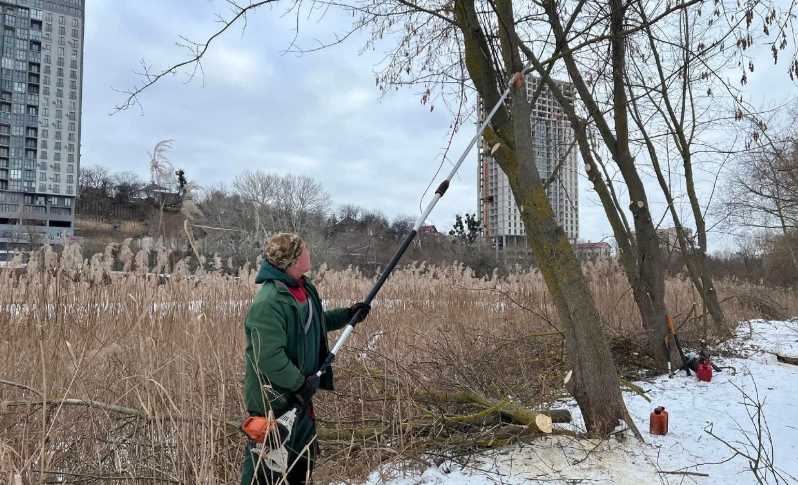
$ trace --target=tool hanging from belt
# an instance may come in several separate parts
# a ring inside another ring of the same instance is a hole
[[[271,411],[269,417],[257,416],[247,417],[240,428],[253,443],[250,450],[256,460],[261,462],[269,469],[279,473],[287,473],[289,465],[286,444],[290,437],[297,414],[297,408],[292,408],[277,419],[274,419]]]

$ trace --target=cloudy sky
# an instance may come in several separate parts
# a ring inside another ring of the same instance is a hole
[[[232,29],[213,45],[203,63],[203,73],[187,83],[186,74],[169,77],[141,95],[141,106],[111,115],[125,97],[120,92],[140,82],[137,72],[142,59],[157,70],[184,59],[187,51],[177,45],[180,35],[199,41],[217,29],[216,14],[229,14],[224,0],[121,1],[117,0],[87,0],[86,17],[82,146],[82,165],[102,165],[114,171],[134,171],[147,178],[148,152],[159,139],[175,139],[169,159],[202,186],[230,185],[235,175],[246,169],[311,175],[321,181],[336,205],[351,204],[382,211],[386,216],[418,215],[419,199],[436,171],[452,119],[445,109],[428,110],[414,90],[401,90],[380,98],[373,75],[381,59],[381,51],[359,54],[365,38],[355,36],[342,44],[313,55],[282,54],[294,36],[294,18],[274,8],[263,8],[249,16],[246,30]],[[476,152],[471,153],[454,184],[429,220],[441,229],[449,229],[456,213],[476,212]],[[586,179],[580,178],[581,239],[596,241],[611,233],[596,198],[588,189]],[[758,70],[749,85],[757,102],[778,103],[795,93],[780,67],[777,73]],[[307,45],[349,21],[329,15],[320,22],[304,22],[299,40]],[[472,122],[454,139],[453,158],[460,153],[476,130]],[[716,237],[716,249],[730,244],[728,239]]]

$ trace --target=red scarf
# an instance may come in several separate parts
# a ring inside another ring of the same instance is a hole
[[[307,301],[308,296],[304,284],[304,278],[297,279],[298,286],[287,286],[288,290],[298,303],[303,304]]]

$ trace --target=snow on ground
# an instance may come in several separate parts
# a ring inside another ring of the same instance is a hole
[[[481,454],[465,466],[449,463],[430,468],[420,474],[401,472],[387,466],[369,476],[369,484],[386,483],[391,485],[521,483],[572,484],[578,483],[631,485],[660,484],[740,485],[758,483],[749,468],[749,462],[706,432],[710,431],[742,452],[756,453],[756,429],[748,413],[757,421],[752,401],[744,398],[743,391],[753,399],[763,403],[762,411],[772,443],[772,449],[764,426],[759,427],[764,434],[765,448],[780,474],[778,482],[772,474],[767,474],[768,483],[798,483],[798,366],[778,362],[774,353],[798,358],[798,321],[756,321],[741,323],[737,338],[724,346],[725,350],[735,350],[741,357],[713,359],[724,370],[714,373],[711,383],[700,382],[682,372],[673,378],[662,376],[650,381],[637,382],[647,393],[652,403],[633,393],[624,394],[628,408],[646,443],[639,443],[630,433],[621,433],[607,440],[577,440],[567,436],[553,436],[501,450]],[[665,436],[648,435],[649,413],[660,404],[669,411],[669,433]],[[575,418],[570,427],[583,428],[579,408],[572,402],[567,403]]]

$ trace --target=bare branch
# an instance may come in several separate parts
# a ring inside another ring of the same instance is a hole
[[[213,42],[231,27],[240,19],[244,18],[248,12],[264,5],[277,2],[279,0],[261,0],[244,6],[228,1],[236,11],[235,15],[228,20],[220,19],[222,26],[203,43],[197,43],[181,37],[184,42],[183,46],[187,48],[192,52],[192,56],[161,71],[152,72],[142,59],[141,61],[143,70],[141,74],[144,78],[144,84],[129,90],[121,92],[127,95],[125,101],[115,107],[114,112],[125,110],[138,103],[138,97],[142,92],[156,83],[169,74],[174,74],[186,66],[193,66],[193,71],[189,79],[193,78],[197,71],[202,69],[201,60]]]

